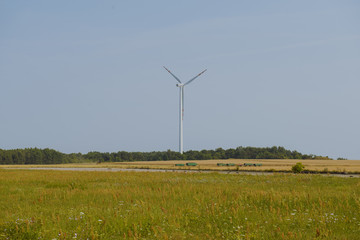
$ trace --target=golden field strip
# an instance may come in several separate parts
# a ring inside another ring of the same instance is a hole
[[[326,171],[349,172],[360,172],[360,160],[322,160],[280,159],[250,159],[252,160],[244,159],[222,159],[220,160],[187,160],[165,161],[149,161],[127,162],[120,162],[102,163],[98,164],[94,163],[74,164],[43,165],[0,165],[0,168],[48,167],[58,167],[89,168],[139,168],[162,169],[180,169],[215,170],[238,170],[261,171],[275,170],[276,171],[291,171],[291,167],[300,161],[305,166],[305,170],[320,171],[328,170]],[[237,165],[247,163],[262,163],[262,166],[252,167],[254,166],[217,166],[217,163],[233,163]],[[187,162],[196,162],[199,166],[191,167],[186,166],[184,167],[175,167],[175,164],[181,163],[185,163]]]
[[[197,169],[224,170],[230,169],[249,170],[281,170],[286,170],[290,171],[292,166],[298,162],[302,162],[308,170],[314,170],[321,171],[326,168],[330,171],[346,171],[351,172],[356,171],[360,171],[360,160],[293,160],[287,160],[279,159],[281,160],[261,159],[252,160],[240,159],[229,159],[225,160],[221,160],[216,160],[174,161],[163,161],[141,162],[131,162],[117,163],[122,166],[133,167],[166,168],[174,168],[175,164],[180,163],[192,162],[196,162],[198,166],[192,168]],[[228,166],[217,166],[217,163],[234,163],[237,165],[247,163],[262,163],[262,166],[253,167],[251,166],[236,166],[232,167]]]

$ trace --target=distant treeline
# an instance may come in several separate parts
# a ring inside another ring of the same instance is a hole
[[[187,151],[181,154],[172,150],[152,152],[130,152],[122,151],[110,153],[107,152],[103,153],[94,151],[86,154],[78,153],[65,154],[55,150],[46,148],[47,149],[30,148],[22,149],[4,150],[0,149],[0,164],[53,164],[70,163],[93,162],[117,162],[140,161],[182,160],[195,160],[218,159],[228,159],[232,158],[239,159],[329,159],[331,158],[309,154],[302,154],[296,151],[292,151],[288,150],[283,147],[277,147],[272,147],[263,148],[251,147],[241,147],[226,149],[218,148],[215,150]]]

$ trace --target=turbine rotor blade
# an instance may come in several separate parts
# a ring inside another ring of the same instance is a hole
[[[190,83],[205,72],[206,71],[208,70],[206,69],[200,73],[193,78],[189,80],[189,81],[184,84],[184,86],[189,84]]]
[[[178,78],[169,70],[164,66],[163,67],[177,80],[181,85],[182,83],[179,78]]]

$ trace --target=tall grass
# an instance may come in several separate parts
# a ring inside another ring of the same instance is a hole
[[[228,175],[213,173],[186,174],[182,173],[88,172],[71,172],[20,170],[0,170],[0,239],[218,239],[358,239],[360,227],[360,179],[328,177],[312,175],[284,175],[262,176]]]

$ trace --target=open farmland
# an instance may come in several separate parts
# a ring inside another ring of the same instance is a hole
[[[139,168],[162,169],[180,169],[213,170],[238,170],[261,171],[275,170],[278,171],[291,171],[291,167],[298,162],[302,162],[305,166],[305,170],[320,171],[351,172],[360,172],[360,160],[315,160],[281,159],[224,159],[219,160],[187,160],[165,161],[149,161],[127,162],[110,162],[98,164],[94,163],[74,164],[39,165],[0,165],[0,168],[20,168],[43,167],[70,168],[68,167],[77,168]],[[174,165],[180,163],[184,164],[187,162],[196,162],[199,166],[191,167],[186,166],[184,167],[177,167]],[[252,167],[254,166],[237,166],[244,163],[261,163],[263,166]],[[234,163],[236,166],[217,166],[217,163]]]
[[[246,159],[223,159],[219,160],[215,160],[175,161],[162,161],[140,162],[130,162],[110,164],[104,163],[103,164],[109,167],[124,166],[128,167],[161,168],[174,168],[175,164],[182,163],[191,162],[195,162],[199,165],[193,168],[197,169],[224,170],[230,169],[249,170],[269,170],[290,171],[292,166],[298,162],[302,162],[305,166],[307,170],[323,171],[325,168],[329,171],[360,172],[360,160],[317,160],[281,159],[254,159],[250,160]],[[232,166],[234,167],[226,166],[217,166],[217,163],[234,163],[237,165],[247,163],[261,163],[263,166],[252,167],[254,166]]]
[[[1,169],[0,174],[0,239],[177,239],[354,239],[358,238],[360,226],[360,178],[346,178],[326,177],[315,175],[301,175],[277,174],[268,176],[228,175],[213,173],[184,174],[184,173],[89,172],[18,170],[9,170]]]

